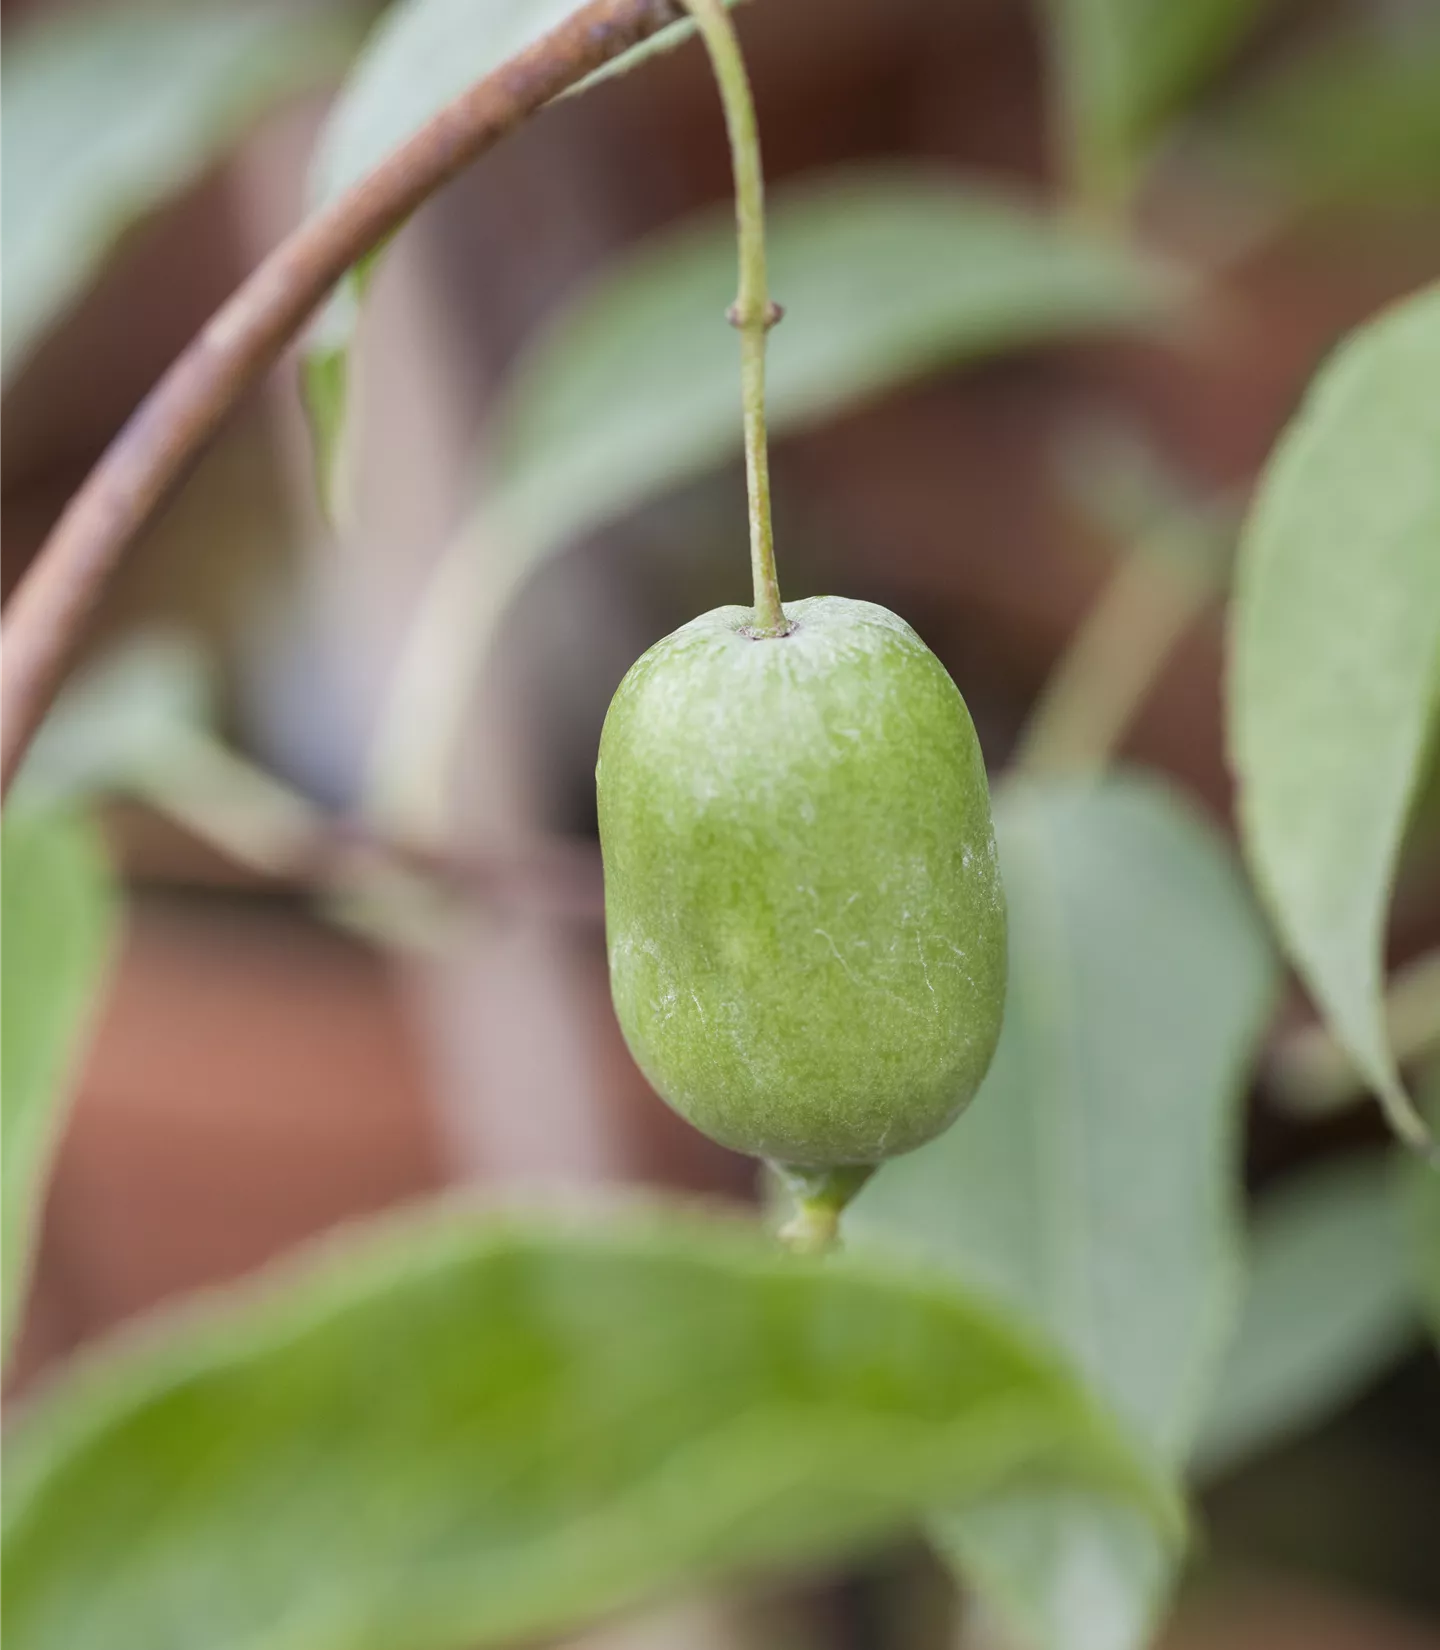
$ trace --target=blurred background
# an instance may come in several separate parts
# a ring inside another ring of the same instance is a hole
[[[692,44],[545,112],[433,201],[401,235],[374,279],[357,353],[344,527],[319,509],[293,358],[245,403],[128,560],[89,635],[72,697],[70,759],[94,776],[129,895],[124,944],[54,1179],[15,1383],[155,1303],[242,1275],[322,1229],[441,1188],[638,1183],[753,1200],[754,1169],[672,1118],[631,1064],[608,1006],[592,779],[600,720],[621,673],[650,642],[705,607],[748,599],[743,481],[730,440],[568,531],[507,606],[468,702],[443,841],[377,878],[357,818],[378,722],[422,589],[505,460],[497,425],[559,316],[577,313],[643,245],[728,202],[728,158],[706,60]],[[938,345],[856,391],[820,387],[773,451],[779,556],[787,596],[837,592],[889,605],[912,621],[962,686],[993,775],[1005,767],[1052,669],[1121,560],[1160,518],[1194,524],[1211,557],[1200,590],[1153,620],[1177,633],[1123,738],[1123,757],[1173,776],[1218,822],[1230,819],[1220,699],[1224,568],[1230,525],[1307,380],[1341,334],[1440,270],[1440,13],[1431,0],[1272,0],[1169,121],[1132,202],[1133,231],[1173,292],[1166,321],[1121,313],[989,350]],[[228,292],[306,211],[310,160],[336,90],[380,9],[374,5],[164,11],[11,0],[4,12],[4,578],[7,595],[70,494],[149,385]],[[1181,1647],[1440,1645],[1440,1378],[1416,1336],[1327,1422],[1248,1458],[1208,1487],[1205,1544],[1170,1643]],[[879,194],[952,178],[1054,200],[1066,188],[1038,15],[1018,0],[762,0],[738,11],[776,201],[860,163]],[[1256,1189],[1384,1138],[1368,1107],[1296,1118],[1279,1091],[1310,1014],[1297,995],[1278,1016],[1246,1126],[1247,1177]],[[928,1642],[912,1602],[940,1585],[911,1552],[775,1602],[793,1642],[896,1647]],[[1413,836],[1393,926],[1397,966],[1440,944],[1440,808],[1427,803]],[[731,1601],[706,1601],[606,1636],[625,1646],[751,1643]],[[144,187],[105,166],[147,119]],[[636,387],[621,372],[598,397],[622,423]]]

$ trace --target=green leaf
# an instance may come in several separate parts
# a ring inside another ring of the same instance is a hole
[[[578,0],[395,0],[377,23],[334,105],[317,146],[309,187],[314,206],[325,205],[357,182],[467,88],[566,20],[578,7]],[[381,253],[378,248],[346,276],[317,320],[306,341],[304,379],[323,497],[334,514],[342,501],[350,350],[356,336],[366,286]],[[687,18],[660,31],[572,89],[572,95],[678,45],[694,31]]]
[[[1167,117],[1227,58],[1266,9],[1271,0],[1044,0],[1050,27],[1057,92],[1066,116],[1071,165],[1084,190],[1101,203],[1123,198],[1147,146]]]
[[[1332,1029],[1381,1098],[1397,1132],[1413,1142],[1425,1133],[1406,1097],[1386,1035],[1382,996],[1386,916],[1405,827],[1440,699],[1440,302],[1436,285],[1353,334],[1317,378],[1302,409],[1272,454],[1243,534],[1232,617],[1228,693],[1229,739],[1239,782],[1239,812],[1247,854],[1287,949]]]
[[[1252,1454],[1327,1417],[1394,1361],[1415,1334],[1416,1303],[1396,1193],[1395,1165],[1384,1158],[1368,1157],[1336,1163],[1302,1175],[1262,1200],[1252,1233],[1250,1278],[1239,1333],[1230,1350],[1197,1452],[1197,1469],[1206,1476],[1226,1472]]]
[[[322,507],[333,522],[344,524],[349,510],[349,489],[347,429],[350,389],[350,352],[368,285],[379,264],[379,249],[351,268],[306,333],[301,361],[302,392],[314,450],[317,484]]]
[[[233,1650],[300,1645],[336,1650],[462,1650],[543,1636],[648,1596],[735,1571],[828,1556],[902,1524],[938,1495],[969,1499],[1017,1477],[1107,1485],[1167,1519],[1166,1496],[1068,1375],[1014,1334],[1001,1314],[937,1280],[849,1261],[805,1262],[783,1254],[746,1226],[655,1211],[601,1221],[466,1215],[392,1226],[230,1309],[84,1371],[50,1398],[9,1447],[5,1504],[6,1629],[20,1650]]]
[[[5,964],[0,980],[0,1194],[4,1197],[0,1236],[3,1241],[3,1336],[7,1347],[27,1281],[30,1255],[51,1154],[83,1036],[101,983],[115,923],[115,898],[105,855],[88,827],[63,814],[21,810],[8,806],[0,832],[4,895],[0,911],[0,942]]]
[[[1412,14],[1360,13],[1353,26],[1315,43],[1228,101],[1195,136],[1209,156],[1240,181],[1282,191],[1304,205],[1342,202],[1348,206],[1426,206],[1440,197],[1440,24],[1433,10]]]
[[[1412,1273],[1432,1336],[1440,1347],[1440,1174],[1433,1159],[1413,1159],[1402,1165],[1402,1191],[1412,1258]],[[1424,1114],[1434,1125],[1440,1118],[1440,1062],[1430,1067],[1422,1080],[1421,1103]]]
[[[310,10],[274,3],[241,5],[185,4],[67,8],[19,31],[4,51],[0,105],[3,109],[4,369],[7,377],[94,278],[124,231],[197,179],[267,108],[331,74],[341,61],[349,32]]]
[[[578,0],[399,0],[389,6],[370,34],[333,107],[317,145],[310,181],[311,195],[317,206],[333,199],[362,178],[466,89],[558,26],[579,8]],[[686,40],[695,30],[687,18],[666,27],[572,88],[571,96],[600,81],[621,74]]]
[[[943,367],[1098,331],[1154,326],[1171,289],[1159,270],[1116,245],[1040,214],[1021,200],[930,172],[896,167],[847,170],[818,175],[775,192],[768,212],[770,285],[788,312],[770,337],[767,409],[771,433],[784,435]],[[494,423],[495,496],[486,513],[496,533],[539,554],[738,453],[740,444],[738,345],[723,316],[736,282],[733,216],[721,210],[656,236],[595,280],[519,359]]]
[[[1417,1276],[1432,1336],[1440,1342],[1440,1179],[1429,1165],[1413,1167],[1413,1222]]]
[[[1151,1643],[1177,1561],[1144,1521],[1116,1502],[1077,1491],[1017,1489],[1000,1492],[966,1511],[933,1519],[932,1536],[961,1581],[983,1599],[1016,1650],[1137,1650]]]
[[[1272,1002],[1275,965],[1227,846],[1169,791],[1130,776],[1096,783],[1015,781],[998,792],[995,820],[1010,917],[1010,976],[1004,1029],[994,1065],[970,1111],[939,1141],[883,1167],[855,1201],[846,1227],[857,1243],[898,1247],[944,1264],[966,1283],[989,1291],[1061,1344],[1139,1440],[1174,1465],[1186,1457],[1225,1344],[1237,1290],[1236,1103]],[[1012,1494],[978,1512],[947,1517],[936,1527],[942,1548],[983,1588],[1021,1642],[1058,1650],[1126,1650],[1145,1642],[1169,1574],[1168,1557],[1142,1522],[1074,1491],[1064,1496]]]
[[[158,630],[135,637],[84,673],[65,692],[41,727],[22,768],[17,793],[28,802],[54,803],[112,791],[131,791],[150,777],[161,776],[188,763],[196,740],[214,723],[216,688],[203,653],[191,639],[177,632]]]
[[[216,694],[210,663],[196,642],[179,631],[157,629],[132,636],[69,685],[41,728],[24,762],[15,795],[26,806],[63,804],[115,794],[140,799],[240,865],[285,875],[308,863],[324,820],[307,800],[224,744],[215,726]]]

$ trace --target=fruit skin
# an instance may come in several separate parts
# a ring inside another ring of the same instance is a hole
[[[1006,969],[1005,915],[983,761],[966,705],[943,667],[904,620],[872,603],[821,596],[786,605],[795,627],[784,639],[749,639],[750,609],[726,606],[698,617],[652,647],[625,676],[606,716],[596,769],[611,981],[620,1026],[642,1071],[673,1108],[719,1143],[791,1165],[869,1164],[919,1146],[945,1129],[976,1093],[1001,1031]]]

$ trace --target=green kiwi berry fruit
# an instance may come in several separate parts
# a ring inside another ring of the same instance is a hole
[[[873,603],[823,596],[787,605],[788,635],[752,638],[750,609],[726,606],[698,617],[652,647],[624,677],[604,722],[597,773],[611,984],[620,1025],[641,1070],[675,1110],[722,1145],[793,1167],[869,1165],[919,1146],[945,1129],[976,1093],[998,1041],[1005,992],[1006,928],[984,765],[967,708],[945,669],[905,621]]]

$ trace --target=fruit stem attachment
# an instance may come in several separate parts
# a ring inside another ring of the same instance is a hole
[[[763,180],[756,120],[750,86],[736,34],[722,0],[684,0],[708,51],[722,103],[731,151],[735,193],[739,273],[738,293],[726,316],[740,334],[743,419],[752,575],[754,590],[754,622],[746,632],[757,639],[782,637],[792,628],[783,611],[776,572],[771,517],[765,402],[765,356],[768,331],[784,313],[768,297],[764,229]]]
[[[812,1254],[824,1253],[834,1247],[838,1238],[840,1217],[847,1205],[874,1172],[875,1165],[848,1165],[819,1170],[773,1163],[772,1167],[793,1200],[794,1207],[790,1217],[777,1233],[781,1241],[795,1253]]]

